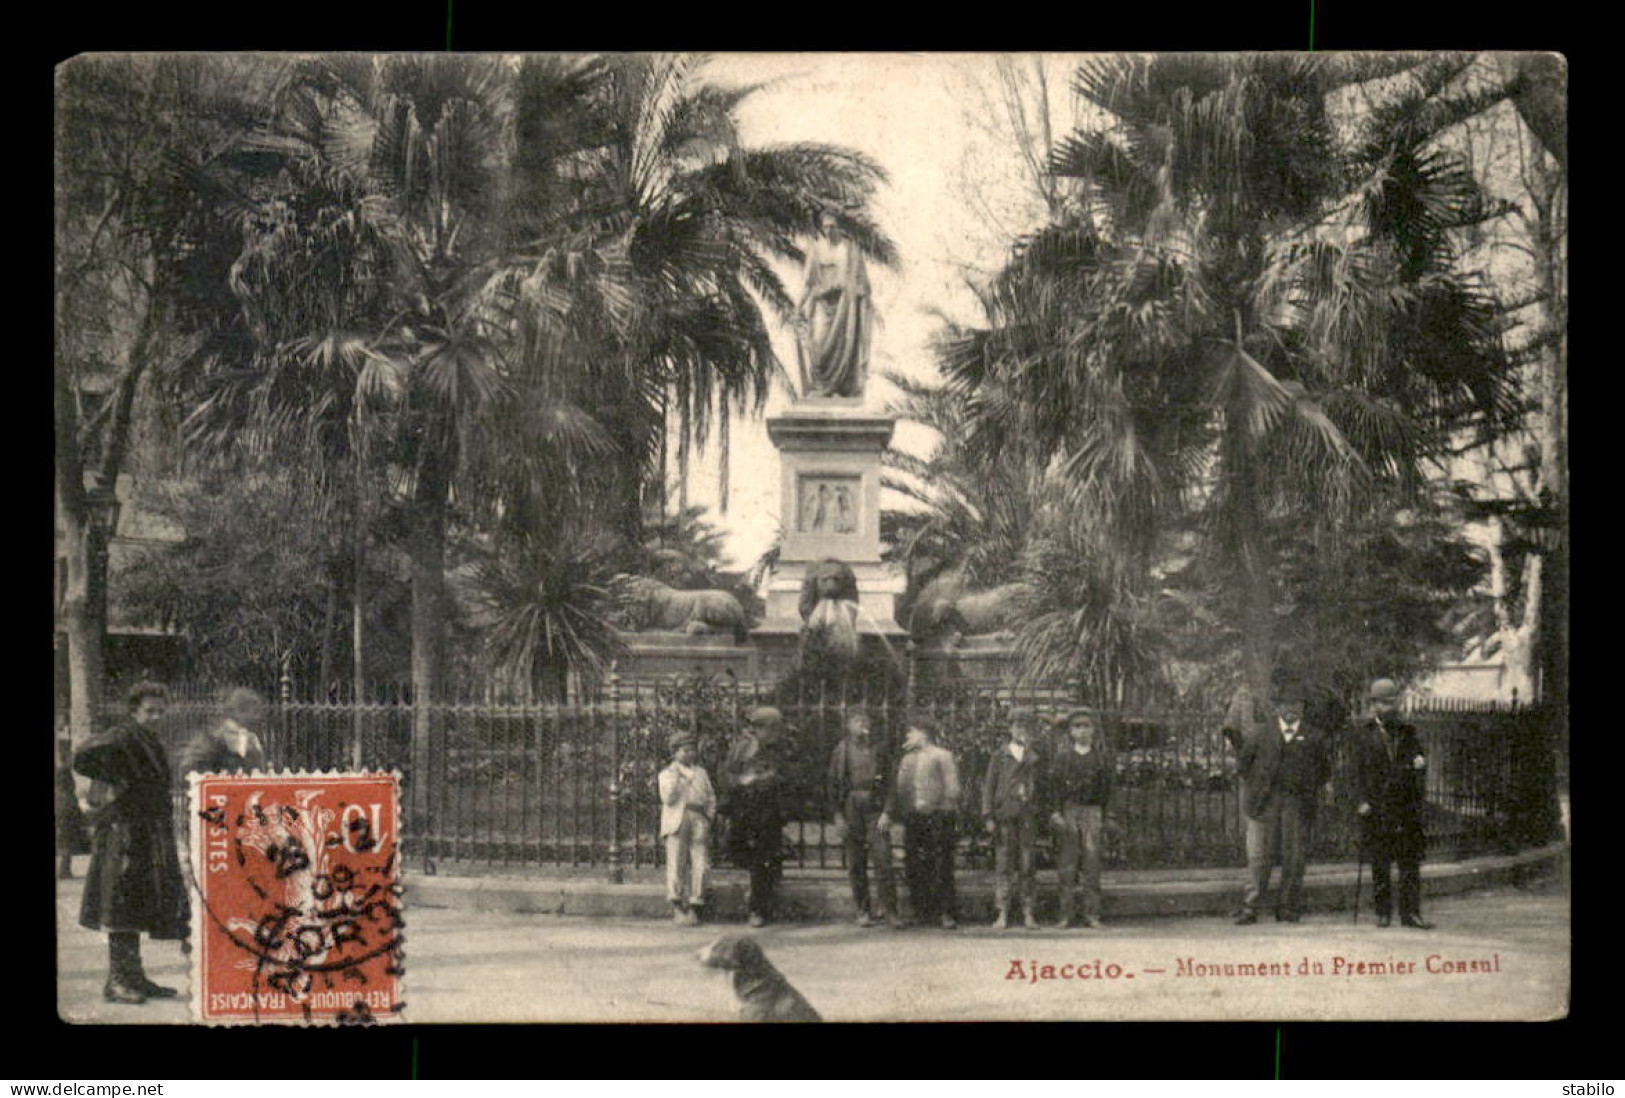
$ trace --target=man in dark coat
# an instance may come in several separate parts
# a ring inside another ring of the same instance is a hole
[[[1426,757],[1416,728],[1398,720],[1399,687],[1390,679],[1378,679],[1370,686],[1371,719],[1358,732],[1355,744],[1355,778],[1359,802],[1357,810],[1364,856],[1370,859],[1378,927],[1389,927],[1393,911],[1391,868],[1397,862],[1399,873],[1398,905],[1401,924],[1423,931],[1433,927],[1420,913],[1420,865],[1426,844],[1423,817],[1425,791]]]
[[[161,685],[143,682],[129,692],[130,720],[91,736],[75,752],[74,770],[93,781],[88,797],[93,849],[80,914],[81,926],[109,931],[110,973],[103,995],[110,1002],[138,1005],[150,998],[173,998],[179,992],[152,982],[144,973],[140,955],[140,932],[158,939],[179,940],[186,936],[189,912],[173,828],[169,767],[164,747],[154,729],[167,708],[167,693]]]
[[[739,739],[732,745],[721,773],[722,810],[729,819],[729,852],[736,865],[749,871],[748,920],[752,927],[762,927],[773,915],[774,896],[782,871],[785,784],[781,745],[783,718],[778,709],[760,706],[749,714]]]
[[[1320,790],[1330,777],[1330,754],[1324,733],[1304,723],[1304,698],[1300,689],[1286,688],[1277,693],[1273,719],[1254,725],[1242,739],[1239,751],[1243,811],[1245,818],[1248,877],[1237,925],[1254,924],[1277,860],[1282,868],[1275,906],[1276,921],[1299,922],[1304,909],[1303,883]]]
[[[891,769],[887,754],[874,743],[867,713],[860,709],[847,714],[845,735],[833,751],[827,780],[836,827],[842,830],[849,878],[859,926],[872,927],[877,919],[895,922],[901,918],[891,864],[891,835],[878,826]],[[872,861],[880,902],[872,904],[868,869]]]

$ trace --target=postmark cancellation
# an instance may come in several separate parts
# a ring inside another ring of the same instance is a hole
[[[197,893],[191,932],[192,1020],[206,1024],[361,1025],[400,1021],[404,1007],[404,918],[400,877],[398,775],[391,773],[286,772],[190,776],[190,867]]]

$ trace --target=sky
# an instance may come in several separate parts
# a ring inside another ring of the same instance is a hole
[[[980,321],[976,300],[964,279],[997,268],[1014,233],[1036,228],[1042,211],[1006,126],[993,54],[722,54],[711,57],[703,76],[723,86],[758,83],[767,85],[742,103],[736,115],[746,147],[815,140],[849,146],[877,160],[891,178],[874,200],[877,222],[897,243],[900,259],[897,270],[869,267],[879,323],[875,333],[865,408],[882,409],[893,390],[872,380],[886,370],[926,379],[936,375],[929,341],[941,328],[938,311],[963,324]],[[714,451],[697,457],[689,481],[689,503],[708,507],[707,518],[725,531],[733,566],[747,569],[770,546],[780,526],[778,456],[766,433],[765,419],[788,408],[791,395],[781,389],[771,398],[763,416],[735,417],[732,424],[729,513],[722,517],[717,506],[718,458]],[[1073,59],[1052,55],[1018,59],[1024,73],[1041,63],[1049,75],[1048,96],[1057,125],[1070,115],[1067,81]],[[893,445],[923,455],[933,442],[930,430],[900,421]],[[794,343],[775,320],[775,344],[782,362],[794,372]],[[800,292],[800,271],[783,270],[793,296]]]

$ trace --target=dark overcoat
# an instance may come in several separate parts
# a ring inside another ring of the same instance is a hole
[[[720,811],[727,821],[726,848],[732,861],[741,865],[778,858],[782,846],[785,809],[784,755],[779,735],[763,737],[747,732],[733,743],[721,770]]]
[[[1371,807],[1360,828],[1368,854],[1382,854],[1401,859],[1421,857],[1426,845],[1423,810],[1425,798],[1425,756],[1420,737],[1414,725],[1391,723],[1386,732],[1373,721],[1361,726],[1355,739],[1355,777],[1359,799]],[[1423,758],[1423,765],[1417,766],[1417,758]]]
[[[129,720],[89,738],[74,755],[74,770],[94,780],[90,793],[92,846],[80,915],[80,925],[93,929],[145,932],[154,938],[177,939],[186,936],[190,912],[172,824],[171,773],[163,745],[154,733]]]
[[[1243,812],[1249,818],[1260,819],[1285,785],[1296,785],[1306,791],[1317,791],[1330,777],[1330,755],[1327,736],[1304,720],[1299,726],[1304,742],[1297,764],[1307,771],[1290,779],[1283,772],[1285,746],[1278,722],[1272,719],[1255,727],[1244,735],[1238,755],[1240,770]],[[1314,805],[1311,797],[1307,804]]]
[[[999,749],[990,759],[983,776],[981,810],[984,819],[1009,820],[1036,813],[1039,806],[1039,789],[1044,780],[1044,767],[1038,751],[1031,743],[1024,750],[1022,759],[1018,761],[1006,746]]]

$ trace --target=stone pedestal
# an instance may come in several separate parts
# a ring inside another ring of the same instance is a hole
[[[923,687],[942,685],[1010,685],[1015,683],[1018,667],[1012,640],[1003,636],[970,636],[953,641],[941,639],[918,645],[910,651],[917,683]]]
[[[621,634],[627,650],[613,670],[622,682],[650,682],[694,676],[713,678],[730,674],[740,682],[756,678],[756,652],[752,646],[736,644],[732,635],[695,635],[681,632],[652,631]]]
[[[803,625],[797,605],[808,566],[829,557],[852,568],[858,584],[860,633],[892,641],[905,635],[895,620],[896,600],[905,588],[905,577],[881,561],[880,520],[880,456],[891,440],[895,419],[863,412],[859,399],[803,398],[785,414],[767,419],[768,434],[780,453],[781,519],[784,529],[779,558],[767,584],[765,619],[752,635],[772,664],[788,639],[792,647]]]

